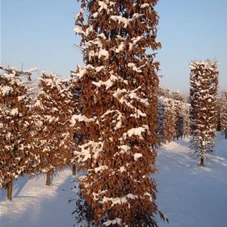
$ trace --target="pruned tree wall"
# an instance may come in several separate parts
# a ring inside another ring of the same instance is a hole
[[[189,66],[191,71],[190,78],[190,89],[191,111],[191,120],[192,138],[191,143],[194,150],[200,154],[200,165],[204,167],[204,160],[206,152],[213,151],[214,147],[214,141],[217,125],[217,106],[216,101],[217,97],[218,75],[218,63],[215,61],[208,60],[206,61],[192,61]]]
[[[179,100],[180,99],[166,98],[169,97],[173,97],[175,96],[170,96],[168,95],[167,97],[161,96],[159,96],[158,101],[159,99],[158,111],[157,130],[160,141],[161,142],[165,142],[163,143],[169,142],[174,139],[178,139],[183,137],[184,136],[188,136],[190,133],[190,125],[189,112],[190,104]]]
[[[31,143],[31,125],[33,124],[31,108],[31,91],[29,87],[30,79],[32,72],[36,70],[35,68],[25,71],[18,70],[14,68],[1,65],[0,68],[1,71],[0,76],[0,131],[1,129],[0,138],[0,187],[7,188],[7,196],[9,200],[12,200],[12,192],[13,182],[20,176],[26,173],[31,174],[33,171],[33,164],[36,159],[36,155],[31,151],[33,151]]]
[[[157,125],[157,132],[158,140],[157,145],[160,146],[162,142],[163,143],[165,142],[164,135],[164,125],[165,109],[164,100],[162,98],[158,98],[158,108]]]
[[[183,124],[183,133],[184,137],[189,136],[191,132],[190,127],[190,107],[191,107],[189,103],[184,103],[182,107]]]
[[[71,161],[73,157],[74,145],[73,129],[71,121],[74,109],[73,92],[70,79],[64,79],[53,73],[49,73],[41,72],[39,80],[39,91],[34,103],[33,111],[33,115],[35,122],[34,126],[35,126],[34,144],[39,156],[39,161],[36,162],[36,166],[37,172],[42,172],[47,174],[46,185],[50,185],[50,177],[55,171],[71,164]]]
[[[173,138],[176,138],[176,116],[175,111],[176,113],[176,107],[173,99],[164,98],[164,113],[165,111],[164,118],[164,141],[170,142]]]
[[[225,133],[225,137],[227,140],[227,91],[222,91],[219,99],[220,103],[219,101],[220,108],[219,106],[220,110],[220,127],[221,131],[224,131]]]
[[[153,10],[158,0],[137,1],[139,0],[127,1],[113,0],[93,1],[81,0],[81,12],[77,15],[75,32],[81,36],[81,44],[85,67],[78,67],[76,73],[75,88],[78,92],[79,98],[77,109],[78,113],[73,116],[72,121],[75,125],[75,132],[77,139],[77,161],[80,169],[86,170],[86,174],[80,178],[81,199],[76,203],[80,204],[77,211],[82,219],[87,218],[88,222],[98,226],[157,226],[154,215],[159,213],[155,200],[156,196],[156,181],[149,176],[156,172],[155,164],[156,152],[150,146],[157,143],[156,129],[157,109],[157,96],[156,91],[159,84],[157,73],[159,65],[155,60],[155,51],[162,45],[156,41],[158,18],[157,12]],[[147,47],[151,50],[153,54],[146,54]],[[161,217],[165,217],[160,213]]]

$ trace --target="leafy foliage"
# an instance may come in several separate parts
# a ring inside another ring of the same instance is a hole
[[[190,89],[191,111],[191,121],[192,135],[192,139],[191,143],[196,152],[200,152],[201,160],[200,165],[204,166],[203,165],[204,157],[206,152],[213,151],[214,145],[214,139],[216,131],[217,125],[217,105],[216,101],[218,80],[218,69],[217,62],[208,60],[209,61],[195,61],[191,62],[190,67],[191,71],[190,78],[191,87]]]
[[[86,170],[86,174],[80,178],[80,188],[83,202],[81,217],[88,217],[89,223],[99,226],[157,226],[154,216],[159,212],[155,202],[156,194],[156,183],[149,175],[156,172],[155,163],[156,151],[150,148],[157,143],[156,129],[157,109],[157,88],[159,84],[157,73],[160,64],[154,60],[155,53],[147,55],[146,51],[149,47],[153,51],[161,47],[160,43],[156,41],[157,32],[158,16],[154,8],[157,2],[156,0],[142,1],[134,0],[128,1],[114,0],[94,1],[81,0],[81,12],[76,17],[75,26],[75,32],[81,36],[81,44],[85,67],[79,67],[75,73],[75,87],[78,92],[77,111],[72,120],[75,124],[77,141],[77,161],[80,169]]]
[[[0,78],[0,127],[1,131],[0,136],[0,185],[6,189],[12,182],[25,173],[29,173],[33,172],[33,163],[37,156],[33,152],[31,141],[32,137],[30,128],[33,122],[31,108],[31,90],[29,86],[30,77],[34,69],[26,71],[22,71],[9,67],[0,66],[1,71]]]
[[[37,172],[48,172],[53,173],[55,169],[62,168],[70,164],[73,157],[74,140],[73,135],[73,131],[71,122],[71,118],[73,113],[74,106],[73,99],[73,92],[70,79],[63,79],[55,74],[51,73],[49,74],[42,72],[39,79],[39,91],[34,103],[33,112],[33,118],[35,119],[34,130],[35,133],[33,142],[38,154],[39,159],[36,163]]]
[[[220,111],[220,129],[223,131],[227,131],[227,91],[223,91],[220,95],[219,99]]]

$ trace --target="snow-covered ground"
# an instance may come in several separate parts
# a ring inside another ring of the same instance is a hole
[[[0,209],[0,227],[72,227],[75,223],[75,215],[70,214],[75,210],[75,203],[73,202],[68,203],[70,199],[76,199],[76,194],[77,188],[73,188],[77,183],[77,178],[72,176],[70,169],[65,169],[53,178],[51,187],[45,186],[45,177],[43,176],[35,177],[37,178],[28,179],[28,177],[21,178],[14,183],[13,201],[5,201],[6,197],[6,192],[1,190]]]
[[[171,142],[159,149],[159,155],[157,159],[157,167],[159,171],[158,175],[156,177],[158,184],[157,204],[159,205],[159,209],[169,218],[169,224],[161,221],[159,223],[159,227],[223,227],[227,226],[227,140],[224,139],[224,135],[218,133],[216,139],[216,145],[215,152],[209,155],[205,162],[205,167],[203,168],[199,167],[199,159],[193,155],[189,148],[189,138],[173,142]]]
[[[198,159],[190,152],[188,139],[171,142],[158,149],[157,166],[159,172],[155,177],[158,183],[157,203],[160,210],[169,218],[170,224],[166,223],[159,220],[159,227],[225,227],[227,222],[227,140],[224,140],[224,136],[219,133],[216,139],[216,149],[214,153],[210,154],[207,160],[205,160],[206,167],[202,168],[198,165]],[[72,177],[70,169],[65,169],[53,178],[51,187],[45,186],[45,177],[41,176],[30,179],[26,177],[19,179],[14,185],[13,201],[6,201],[6,192],[1,189],[0,206],[0,227],[6,227],[71,227],[75,224],[75,215],[71,214],[75,208],[75,202],[68,203],[69,199],[75,199],[78,191],[77,187],[77,177]]]

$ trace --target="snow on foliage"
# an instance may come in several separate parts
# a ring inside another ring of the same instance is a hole
[[[74,80],[74,88],[76,92],[76,110],[71,120],[75,127],[76,148],[75,155],[80,169],[84,169],[86,173],[80,180],[81,199],[77,201],[78,206],[76,211],[80,217],[88,216],[88,223],[100,226],[118,225],[118,219],[122,226],[136,225],[141,226],[155,226],[154,214],[159,213],[155,200],[156,183],[148,177],[150,173],[155,173],[156,169],[154,165],[156,153],[150,146],[157,144],[156,128],[157,106],[157,96],[156,91],[159,84],[157,73],[160,64],[155,61],[155,53],[147,54],[145,50],[149,48],[155,51],[162,46],[156,41],[158,16],[154,8],[157,2],[156,0],[149,0],[145,3],[135,0],[130,4],[126,1],[111,0],[95,1],[81,0],[81,9],[76,18],[74,31],[81,36],[81,47],[83,51],[84,67],[79,66],[73,74]]]
[[[223,91],[220,95],[219,99],[220,111],[219,109],[220,113],[220,129],[223,131],[227,131],[227,91]]]
[[[9,93],[13,91],[13,88],[9,86],[2,86],[0,89],[0,91],[2,95],[2,96],[6,96],[10,94]]]
[[[159,143],[167,142],[165,141],[170,141],[173,139],[178,138],[189,135],[190,131],[190,120],[189,122],[190,115],[189,117],[190,104],[183,101],[181,97],[179,100],[179,97],[174,95],[170,95],[165,93],[161,93],[163,94],[158,98],[158,109],[157,130],[159,139]]]
[[[103,148],[103,143],[101,142],[96,142],[90,141],[81,145],[77,147],[82,151],[74,151],[74,155],[75,155],[79,156],[77,158],[80,165],[80,162],[84,162],[88,160],[89,159],[94,158],[96,160],[101,152],[102,152]],[[91,155],[90,151],[93,150],[93,152]]]
[[[140,137],[138,138],[143,139],[142,134],[144,131],[149,129],[147,125],[142,126],[144,127],[133,128],[129,130],[123,134],[123,138],[126,139],[128,135],[128,137],[130,137],[135,136],[133,135]]]
[[[73,95],[71,83],[70,79],[64,79],[53,73],[49,73],[41,72],[39,79],[39,92],[35,100],[33,110],[34,110],[35,126],[34,145],[38,152],[39,158],[39,162],[37,166],[37,171],[42,172],[52,173],[58,168],[62,168],[66,165],[70,163],[72,158],[73,158],[72,153],[74,145],[73,142],[73,130],[72,117],[74,108],[73,99]]]
[[[89,122],[94,121],[94,118],[87,118],[87,117],[80,114],[76,115],[73,115],[71,119],[72,125],[75,126],[77,121],[82,122]]]
[[[198,66],[200,66],[200,69],[204,70],[208,70],[209,71],[217,74],[219,73],[218,68],[218,62],[215,60],[209,60],[203,61],[205,60],[201,60],[197,61],[192,61],[189,65],[190,70],[193,71],[197,71],[199,75],[204,76],[204,71],[198,71]]]
[[[219,73],[218,68],[218,62],[209,60],[205,61],[192,61],[189,66],[191,70],[190,79],[191,88],[190,89],[191,113],[191,120],[192,138],[191,143],[196,152],[199,152],[201,157],[200,164],[202,166],[204,165],[204,161],[205,153],[209,151],[213,151],[214,147],[214,141],[217,125],[217,98],[218,76]]]
[[[134,156],[134,160],[136,161],[141,157],[142,157],[144,156],[140,153],[135,153]]]
[[[120,225],[121,225],[122,220],[118,218],[115,218],[117,219],[105,221],[103,224],[104,226],[117,225],[115,224]]]
[[[0,65],[1,74],[0,75],[0,126],[1,130],[0,137],[0,186],[9,189],[17,178],[25,173],[33,173],[33,163],[37,156],[33,153],[31,129],[30,129],[33,123],[31,108],[31,94],[30,79],[32,72],[37,69],[35,68],[25,71],[18,70],[12,67],[7,67]],[[8,198],[11,200],[12,195],[9,190]]]

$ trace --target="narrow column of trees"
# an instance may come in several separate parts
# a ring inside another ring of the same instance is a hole
[[[165,111],[164,118],[164,140],[170,142],[171,140],[175,138],[176,134],[176,116],[175,111],[176,111],[174,103],[174,100],[172,99],[165,98],[164,101],[164,113]]]
[[[74,145],[73,130],[71,122],[71,118],[74,110],[73,95],[71,83],[69,79],[62,79],[55,74],[41,73],[39,80],[39,92],[35,100],[33,111],[33,116],[35,120],[35,127],[34,144],[39,156],[39,160],[36,164],[37,172],[44,172],[47,174],[46,185],[50,186],[50,179],[55,170],[60,169],[71,163],[73,148],[74,150]]]
[[[161,96],[159,97],[158,116],[157,127],[158,135],[160,139],[161,142],[169,142],[174,139],[185,136],[187,136],[190,134],[190,130],[189,113],[190,104],[182,101],[171,98]]]
[[[163,98],[160,98],[159,96],[158,101],[158,109],[157,124],[157,128],[158,144],[156,145],[160,146],[162,142],[163,143],[165,142],[164,135],[164,123],[165,109],[164,102]]]
[[[220,127],[221,131],[224,131],[225,133],[225,139],[227,139],[227,91],[223,91],[221,94],[220,99]]]
[[[214,141],[217,125],[217,109],[216,102],[218,79],[218,65],[216,61],[206,60],[208,61],[192,61],[190,64],[191,73],[190,76],[190,81],[191,85],[190,89],[191,111],[192,140],[191,141],[192,146],[195,150],[195,151],[200,153],[200,166],[204,166],[204,160],[206,152],[213,151],[214,145]]]
[[[1,72],[0,77],[0,127],[1,131],[0,136],[0,186],[7,189],[7,198],[12,201],[12,192],[13,182],[20,176],[26,173],[31,173],[33,168],[33,164],[36,158],[35,154],[31,154],[33,150],[31,140],[32,136],[30,132],[31,126],[33,122],[31,110],[31,94],[28,85],[32,72],[36,69],[32,69],[27,71],[22,71],[8,67],[1,66],[0,67]]]
[[[191,107],[189,103],[184,103],[183,108],[182,106],[183,115],[182,113],[183,117],[183,133],[184,137],[189,136],[191,132],[190,127],[190,107]]]
[[[177,139],[178,141],[178,139],[183,137],[184,131],[184,125],[183,106],[181,102],[182,101],[176,100],[175,101],[175,106],[176,122],[176,133],[175,135]]]
[[[89,223],[99,226],[157,226],[154,215],[159,212],[155,202],[156,194],[156,183],[149,175],[156,172],[155,163],[156,152],[150,146],[157,143],[156,129],[157,109],[157,96],[156,92],[159,82],[157,74],[159,64],[154,61],[155,54],[146,54],[146,48],[157,49],[162,45],[156,39],[157,32],[158,16],[154,8],[158,0],[138,1],[140,0],[126,1],[114,0],[94,1],[82,0],[80,12],[76,18],[76,25],[75,32],[82,36],[81,45],[83,52],[85,67],[79,67],[75,74],[78,78],[74,83],[80,97],[77,108],[79,112],[73,116],[73,123],[75,123],[78,149],[77,156],[79,168],[86,170],[86,175],[80,178],[80,187],[82,199],[78,201],[78,212],[81,218],[86,217]],[[161,218],[164,217],[160,211]]]

